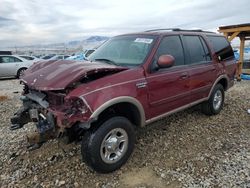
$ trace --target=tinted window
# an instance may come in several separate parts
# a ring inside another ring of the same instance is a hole
[[[206,62],[206,54],[205,52],[199,36],[184,36],[184,39],[187,47],[188,53],[189,51],[189,56],[190,58],[188,63],[190,64],[194,64],[199,63]]]
[[[234,58],[234,54],[232,48],[230,44],[225,37],[221,36],[208,36],[208,38],[213,47],[213,48],[220,59],[221,60],[225,60],[230,58]]]
[[[158,49],[156,53],[156,59],[157,59],[162,55],[172,55],[175,59],[175,66],[182,65],[184,65],[184,54],[182,44],[180,40],[179,36],[167,36],[162,40]]]

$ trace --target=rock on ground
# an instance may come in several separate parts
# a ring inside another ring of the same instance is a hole
[[[0,80],[0,96],[5,95],[9,98],[0,101],[0,187],[100,187],[104,188],[117,187],[223,187],[250,187],[250,115],[246,112],[250,107],[250,81],[243,81],[238,83],[226,93],[226,98],[223,111],[218,115],[209,117],[202,114],[199,110],[199,106],[183,111],[156,122],[142,129],[137,129],[137,141],[135,149],[129,161],[121,169],[109,174],[99,174],[89,169],[81,159],[80,152],[80,145],[75,143],[68,145],[59,144],[56,140],[49,141],[39,149],[31,152],[26,151],[26,142],[25,135],[29,132],[34,131],[34,126],[30,124],[23,128],[15,131],[10,131],[8,128],[10,124],[9,119],[21,104],[19,98],[22,87],[19,85],[17,80]]]

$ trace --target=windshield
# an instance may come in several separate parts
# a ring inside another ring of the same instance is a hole
[[[115,37],[106,42],[88,57],[88,60],[93,61],[103,61],[107,63],[113,64],[121,66],[135,66],[140,64],[143,63],[143,62],[151,48],[154,42],[155,38],[155,36],[146,36],[131,35],[127,36],[121,36]]]

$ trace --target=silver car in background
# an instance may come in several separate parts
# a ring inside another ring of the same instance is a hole
[[[0,77],[14,77],[18,78],[23,75],[25,70],[31,66],[34,62],[33,61],[29,61],[21,57],[14,55],[0,55]]]

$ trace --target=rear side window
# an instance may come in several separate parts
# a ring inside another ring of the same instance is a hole
[[[230,44],[225,37],[221,36],[207,36],[209,40],[212,45],[213,49],[214,49],[216,54],[217,54],[219,59],[222,60],[226,60],[232,58],[234,58],[234,54],[232,48]]]
[[[156,53],[156,56],[157,60],[161,55],[172,55],[175,59],[175,66],[182,65],[184,65],[184,54],[182,44],[179,36],[168,36],[164,38],[163,38],[158,49]]]
[[[205,50],[204,45],[203,45],[199,36],[183,36],[185,43],[187,47],[187,49],[189,53],[189,60],[188,64],[197,64],[205,62],[207,62],[208,54],[209,56],[208,52],[205,52]]]
[[[34,58],[29,56],[19,56],[28,60],[34,60]]]

